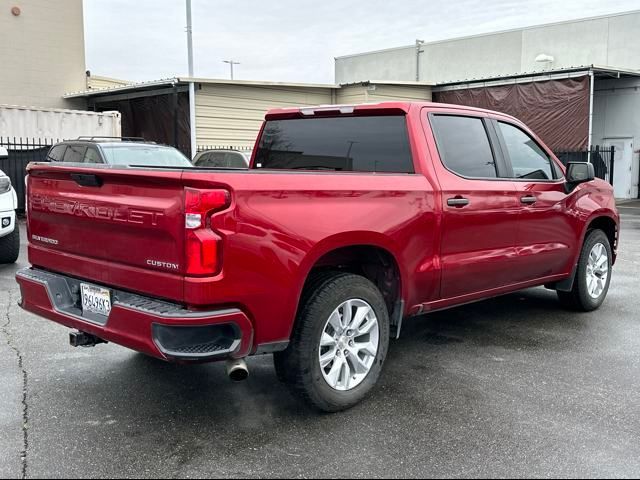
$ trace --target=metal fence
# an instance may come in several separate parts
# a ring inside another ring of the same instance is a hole
[[[0,170],[4,171],[10,178],[18,196],[18,210],[21,214],[25,208],[25,184],[26,168],[29,163],[46,161],[46,156],[51,146],[61,141],[60,139],[33,138],[0,137],[0,147],[6,147],[9,153],[9,158],[0,164]],[[595,146],[590,149],[581,150],[559,149],[554,152],[565,166],[568,162],[585,162],[589,161],[594,165],[596,176],[613,184],[615,160],[615,150],[614,146],[608,147]],[[226,145],[198,145],[197,152],[216,149],[227,149],[243,151],[253,150],[253,147],[242,147]]]
[[[52,145],[62,140],[56,139],[32,138],[0,137],[0,147],[5,147],[8,151],[8,158],[0,163],[0,169],[10,178],[18,198],[18,213],[24,213],[25,207],[25,186],[26,168],[29,163],[46,161],[47,154]]]
[[[577,150],[565,150],[561,149],[553,152],[565,166],[569,162],[591,162],[594,166],[596,177],[603,179],[613,185],[615,160],[615,146],[603,147],[595,145],[591,149]]]
[[[253,146],[247,147],[249,146],[245,146],[237,147],[239,146],[219,145],[198,145],[197,150],[198,153],[209,150],[230,150],[245,151],[249,151],[253,150]]]

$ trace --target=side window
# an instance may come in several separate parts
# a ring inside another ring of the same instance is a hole
[[[69,145],[64,155],[63,161],[66,163],[83,163],[85,154],[87,147],[79,145]]]
[[[551,180],[557,177],[552,165],[552,161],[540,146],[526,133],[520,129],[508,123],[498,122],[499,128],[505,143],[510,161],[512,165],[515,178],[523,179],[542,180]]]
[[[91,147],[88,147],[84,159],[84,163],[91,164],[100,164],[104,163],[100,155],[96,149]]]
[[[440,156],[446,167],[453,172],[464,177],[477,178],[497,178],[497,173],[495,159],[482,118],[447,115],[434,115],[431,121]]]
[[[54,162],[58,162],[62,161],[64,157],[65,151],[67,147],[66,145],[57,145],[52,148],[49,152],[47,156],[47,160],[50,161]]]

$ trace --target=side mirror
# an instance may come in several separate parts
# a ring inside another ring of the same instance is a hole
[[[567,184],[567,192],[571,191],[580,184],[591,181],[595,179],[595,170],[593,164],[580,162],[570,162],[567,166],[566,180]]]
[[[0,147],[0,160],[6,160],[8,157],[9,156],[8,151],[5,147]]]

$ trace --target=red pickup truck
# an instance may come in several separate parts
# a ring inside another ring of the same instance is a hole
[[[566,169],[540,140],[517,119],[495,112],[443,104],[394,102],[377,104],[271,110],[266,116],[249,169],[237,170],[34,164],[28,168],[28,228],[30,268],[17,273],[24,309],[79,331],[71,335],[73,345],[91,346],[107,340],[164,360],[187,363],[226,360],[231,378],[241,379],[247,376],[246,356],[274,353],[277,375],[319,409],[332,412],[348,408],[362,400],[378,381],[392,337],[399,335],[402,319],[540,285],[557,290],[561,304],[583,311],[599,308],[606,296],[616,255],[619,221],[611,186],[595,177],[591,164],[572,163]]]

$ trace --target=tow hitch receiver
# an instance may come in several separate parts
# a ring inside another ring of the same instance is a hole
[[[78,331],[70,333],[70,345],[73,347],[93,347],[99,344],[103,344],[109,343],[99,338],[90,334]]]

